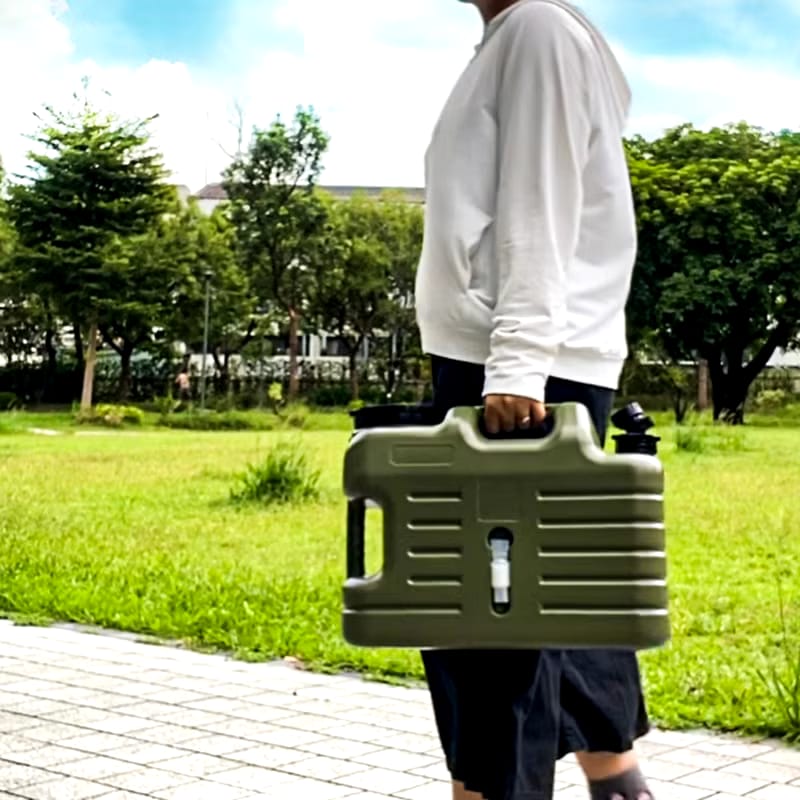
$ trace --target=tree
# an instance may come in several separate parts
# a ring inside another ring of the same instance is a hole
[[[662,349],[673,361],[706,359],[711,381],[715,417],[741,423],[749,388],[778,348],[788,347],[800,329],[800,142],[796,137],[769,134],[743,124],[704,132],[685,124],[652,143],[637,139],[629,143],[631,174],[639,217],[640,250],[630,306],[633,327],[655,329]]]
[[[248,152],[237,158],[225,173],[224,187],[230,202],[229,213],[236,231],[237,252],[260,306],[276,305],[287,315],[289,329],[289,399],[296,398],[299,389],[298,366],[300,320],[309,309],[314,287],[313,277],[307,263],[325,224],[325,204],[314,189],[329,140],[312,111],[298,109],[292,125],[288,126],[278,118],[267,131],[256,130]]]
[[[346,344],[352,395],[355,400],[359,395],[359,376],[357,357],[365,342],[379,332],[388,344],[384,367],[388,394],[392,391],[400,363],[403,332],[413,327],[413,310],[411,304],[415,270],[420,254],[423,222],[421,209],[411,204],[401,195],[386,192],[378,199],[371,199],[363,193],[357,193],[348,200],[335,203],[329,217],[328,233],[315,261],[316,278],[318,287],[317,309],[320,326],[336,334]]]
[[[235,254],[235,233],[222,207],[216,208],[210,217],[205,215],[192,203],[178,216],[169,222],[170,235],[168,251],[174,260],[182,263],[182,280],[171,297],[171,310],[164,323],[171,340],[185,341],[195,353],[200,349],[203,334],[206,279],[211,291],[211,312],[209,318],[209,351],[220,379],[220,388],[223,392],[229,388],[231,358],[247,347],[257,331],[256,301],[252,295],[246,275]]]
[[[97,344],[103,316],[113,305],[122,287],[137,286],[133,261],[119,258],[118,241],[144,233],[168,210],[173,191],[164,181],[166,175],[160,156],[150,148],[146,127],[150,120],[126,122],[98,113],[86,103],[78,112],[63,114],[47,108],[49,118],[34,139],[44,152],[30,152],[31,170],[27,180],[13,186],[10,195],[11,216],[19,238],[17,254],[29,281],[60,315],[73,322],[77,338],[86,341],[81,409],[86,411],[91,407]],[[129,293],[125,303],[133,303]]]
[[[132,355],[141,346],[154,346],[173,315],[181,316],[183,309],[179,308],[187,286],[191,285],[203,255],[199,236],[192,236],[191,230],[195,217],[203,219],[193,200],[188,208],[183,207],[176,195],[169,213],[155,220],[146,233],[125,237],[116,236],[107,246],[105,269],[109,284],[114,284],[113,297],[102,300],[99,304],[100,331],[106,344],[116,352],[120,359],[119,400],[126,401],[130,390]]]

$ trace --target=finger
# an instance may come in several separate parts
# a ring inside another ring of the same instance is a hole
[[[504,397],[501,409],[501,426],[505,432],[512,432],[516,429],[517,422],[516,405],[512,398]]]
[[[535,421],[537,425],[543,424],[546,420],[548,416],[547,410],[545,406],[540,403],[536,403],[532,409],[532,416]]]
[[[488,433],[495,436],[499,431],[500,426],[499,423],[499,419],[494,406],[490,404],[486,405],[484,413],[485,426]]]
[[[517,405],[516,414],[517,427],[523,430],[526,430],[532,427],[535,422],[535,418],[531,406],[526,403]]]

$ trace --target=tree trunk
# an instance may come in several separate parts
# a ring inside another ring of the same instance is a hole
[[[134,346],[126,340],[119,351],[120,359],[120,378],[118,392],[120,402],[123,403],[127,402],[130,396],[131,384],[131,363]]]
[[[702,412],[707,410],[710,404],[709,389],[709,367],[707,359],[699,359],[697,371],[697,398],[696,405],[698,411]]]
[[[294,309],[289,309],[289,375],[288,400],[292,401],[296,400],[299,394],[299,371],[298,367],[299,345],[299,330],[300,314]]]
[[[748,373],[739,366],[735,367],[736,361],[729,358],[727,371],[720,362],[709,362],[713,401],[713,415],[715,421],[724,421],[736,425],[744,424],[744,408],[751,383]]]
[[[82,413],[88,414],[91,410],[92,404],[93,387],[97,353],[98,324],[94,320],[90,325],[85,357],[83,382],[80,409]]]

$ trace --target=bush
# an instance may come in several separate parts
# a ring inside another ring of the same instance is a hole
[[[18,399],[15,393],[2,391],[0,394],[0,412],[14,410],[18,404]]]
[[[342,385],[332,385],[319,387],[311,391],[307,397],[311,405],[323,408],[341,408],[346,406],[351,400],[351,392],[348,386]]]
[[[283,422],[290,427],[300,429],[305,427],[309,419],[311,413],[309,408],[303,404],[293,404],[285,408],[281,415]]]
[[[137,407],[105,404],[98,404],[88,413],[77,412],[76,421],[82,424],[91,424],[117,428],[121,427],[125,424],[141,425],[145,418],[144,412]]]
[[[254,502],[266,505],[308,501],[316,499],[319,495],[319,472],[310,468],[303,453],[297,446],[281,443],[270,450],[265,461],[259,464],[250,464],[240,479],[240,485],[231,491],[231,500],[237,503]]]
[[[693,427],[679,427],[676,431],[675,440],[676,448],[680,451],[694,453],[699,453],[705,451],[706,447],[706,436],[704,432],[697,428]]]
[[[756,396],[755,403],[756,410],[761,413],[773,413],[787,406],[790,402],[792,398],[791,394],[784,389],[767,389],[762,391]]]
[[[747,450],[747,441],[744,433],[741,429],[720,424],[712,427],[704,427],[692,425],[677,427],[675,435],[675,444],[678,451],[690,453],[699,453],[709,451],[741,452]]]
[[[158,424],[166,428],[200,431],[232,431],[255,430],[272,430],[275,426],[274,418],[266,414],[233,412],[193,411],[180,414],[166,414],[160,418]]]

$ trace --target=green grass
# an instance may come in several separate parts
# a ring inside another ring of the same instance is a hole
[[[197,648],[225,649],[254,660],[293,655],[320,669],[352,668],[390,679],[422,677],[417,652],[361,650],[346,645],[340,635],[340,592],[344,569],[344,507],[340,487],[341,460],[349,434],[345,429],[290,433],[253,432],[217,433],[154,430],[79,435],[63,420],[37,420],[36,427],[61,428],[63,435],[51,437],[23,434],[0,436],[0,610],[20,618],[70,620],[187,641]],[[787,623],[794,653],[800,643],[800,511],[796,498],[800,477],[800,449],[796,430],[761,427],[738,432],[700,427],[703,446],[695,452],[676,449],[676,431],[662,425],[662,455],[667,469],[670,576],[674,638],[668,647],[641,656],[648,700],[654,721],[673,728],[707,726],[713,729],[779,735],[793,732],[758,673],[782,666],[785,655],[779,615],[778,579],[782,579]],[[321,471],[319,499],[309,504],[262,508],[230,502],[231,488],[248,464],[263,461],[271,445],[283,437],[301,438],[311,466]],[[24,431],[18,416],[12,427]]]

